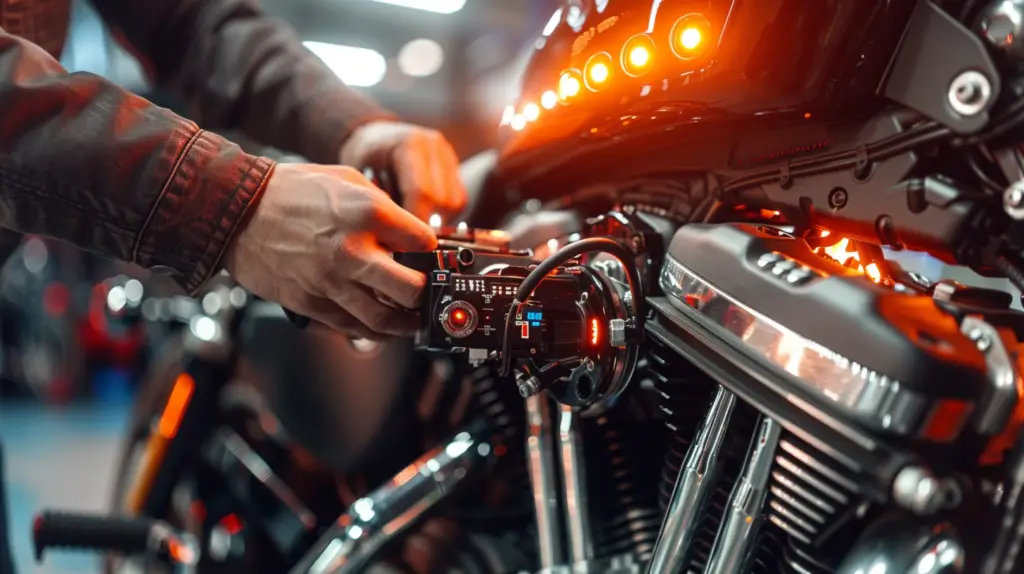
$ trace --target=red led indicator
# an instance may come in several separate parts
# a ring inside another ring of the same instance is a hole
[[[598,345],[600,337],[599,322],[597,318],[592,318],[590,324],[590,344],[594,346]]]
[[[465,325],[467,321],[468,317],[467,313],[461,309],[457,309],[452,312],[451,318],[451,322],[454,326],[461,327]]]
[[[530,338],[529,337],[529,323],[524,321],[521,325],[521,338],[526,339]]]

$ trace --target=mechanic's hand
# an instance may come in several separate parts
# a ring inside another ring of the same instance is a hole
[[[394,262],[389,251],[427,251],[436,248],[436,238],[431,228],[394,203],[391,199],[356,170],[346,167],[279,163],[253,213],[230,245],[223,262],[234,279],[257,295],[282,304],[286,308],[334,328],[354,338],[381,339],[383,335],[407,335],[414,332],[419,324],[416,312],[425,283],[424,275]]]
[[[445,219],[457,215],[466,204],[466,192],[459,176],[459,160],[453,148],[441,133],[434,130],[397,122],[378,121],[366,124],[356,129],[347,140],[340,153],[340,161],[343,165],[374,168],[380,170],[394,170],[405,208],[426,222],[432,214],[437,213]]]

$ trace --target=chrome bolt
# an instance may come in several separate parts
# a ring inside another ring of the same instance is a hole
[[[595,363],[589,358],[584,361],[584,365],[587,371],[590,372],[594,371],[595,367]]]
[[[895,502],[902,507],[920,516],[932,515],[947,504],[947,496],[943,484],[926,469],[916,466],[909,466],[902,469],[897,475],[894,481],[892,494]]]
[[[1003,200],[1004,211],[1013,219],[1018,220],[1024,219],[1024,181],[1017,181],[1011,185],[1004,191]]]
[[[968,337],[975,342],[978,350],[984,353],[988,351],[992,344],[992,341],[988,335],[981,329],[974,329],[969,332]]]
[[[962,116],[969,117],[974,116],[982,112],[991,99],[992,93],[992,86],[987,77],[977,71],[970,70],[961,73],[951,82],[948,93],[948,101],[955,112]]]
[[[517,381],[518,389],[522,398],[529,398],[540,393],[540,385],[538,380],[534,377],[523,377]]]

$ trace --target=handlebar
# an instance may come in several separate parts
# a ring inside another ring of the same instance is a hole
[[[128,517],[115,517],[45,511],[35,518],[32,534],[36,561],[41,562],[46,551],[55,548],[86,550],[154,558],[171,565],[190,566],[196,564],[198,557],[197,545],[188,535],[179,533],[164,522],[152,519]]]

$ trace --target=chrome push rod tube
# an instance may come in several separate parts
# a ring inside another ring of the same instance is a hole
[[[546,394],[542,393],[527,399],[527,446],[528,464],[535,509],[538,544],[541,572],[553,571],[563,564],[563,551],[561,523],[559,513],[556,469],[554,455],[554,429],[550,401]]]
[[[565,492],[565,514],[569,545],[569,564],[584,566],[593,558],[593,543],[591,537],[589,511],[585,478],[585,465],[579,416],[572,407],[562,405],[559,423],[559,438],[562,469]]]
[[[486,424],[478,422],[454,436],[442,446],[427,454],[400,472],[386,484],[367,496],[355,502],[321,538],[307,555],[291,570],[291,574],[350,574],[361,570],[373,560],[384,544],[413,524],[469,477],[486,467],[494,456]]]
[[[762,417],[748,452],[748,458],[743,471],[733,490],[704,574],[741,574],[748,560],[761,522],[762,510],[765,502],[772,465],[779,440],[781,428],[775,421],[767,417]]]
[[[702,424],[701,428],[689,449],[676,481],[675,486],[649,569],[649,574],[673,574],[684,571],[686,559],[696,531],[696,523],[703,514],[718,472],[720,468],[720,453],[736,402],[735,396],[723,387],[719,387],[711,407]]]

